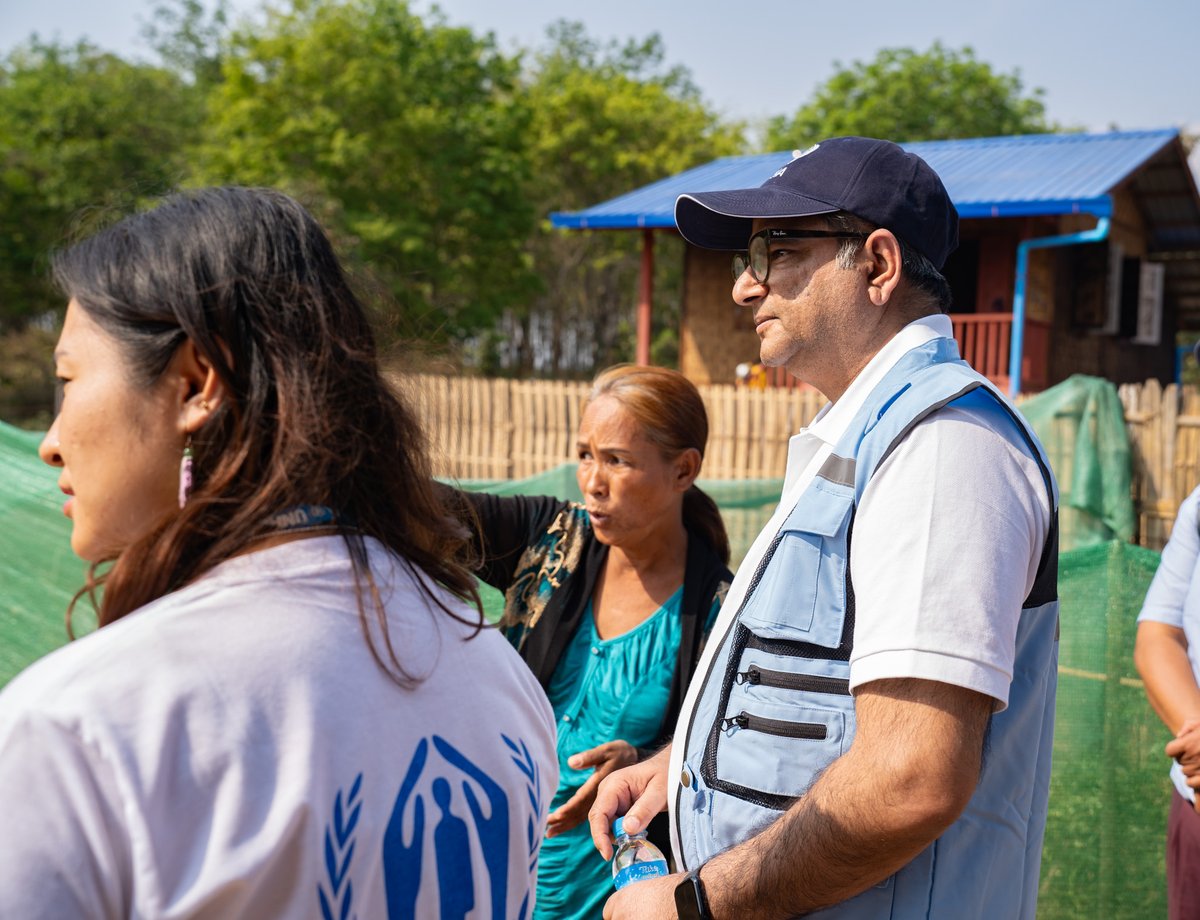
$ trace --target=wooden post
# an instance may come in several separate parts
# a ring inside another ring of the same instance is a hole
[[[653,290],[653,229],[643,228],[643,244],[639,285],[639,300],[637,316],[637,329],[636,362],[643,365],[650,365],[651,321],[651,309]]]

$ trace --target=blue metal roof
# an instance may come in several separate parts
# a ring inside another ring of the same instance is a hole
[[[1175,129],[1092,134],[1031,135],[902,144],[905,149],[922,157],[942,178],[962,218],[1001,217],[1079,213],[1110,216],[1112,212],[1111,190],[1178,136]],[[679,194],[753,187],[762,183],[793,157],[791,151],[719,159],[577,212],[554,212],[549,216],[555,227],[574,229],[674,228],[674,203]]]

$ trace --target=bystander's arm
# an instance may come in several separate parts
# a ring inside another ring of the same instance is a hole
[[[1144,683],[1147,696],[1156,713],[1173,734],[1178,734],[1188,721],[1200,719],[1200,688],[1197,684],[1187,652],[1188,645],[1183,629],[1166,623],[1145,620],[1138,624],[1134,656],[1135,664]]]
[[[1134,656],[1136,666],[1143,679],[1147,697],[1159,717],[1175,736],[1165,747],[1164,753],[1178,762],[1190,787],[1200,790],[1200,690],[1187,654],[1188,644],[1184,631],[1178,627],[1155,621],[1145,620],[1139,623]],[[1200,811],[1200,796],[1194,806]]]

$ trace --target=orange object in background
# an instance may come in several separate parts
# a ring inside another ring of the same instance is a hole
[[[768,385],[767,369],[759,362],[749,363],[743,362],[738,364],[735,370],[735,385],[752,389],[765,389]]]

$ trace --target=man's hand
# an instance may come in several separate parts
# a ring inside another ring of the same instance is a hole
[[[651,758],[612,773],[601,782],[588,816],[593,843],[605,859],[612,859],[611,825],[617,816],[625,815],[625,826],[633,833],[644,828],[656,814],[665,810],[667,803],[667,774],[671,749],[669,745]]]
[[[632,883],[612,895],[605,903],[603,913],[604,920],[678,920],[674,897],[674,890],[684,877],[683,872],[663,877],[648,879]]]
[[[615,740],[575,754],[568,759],[569,767],[580,770],[591,766],[595,768],[593,773],[569,800],[548,816],[546,837],[553,837],[574,829],[586,819],[595,797],[598,786],[605,777],[619,769],[637,763],[638,756],[635,748],[626,741]]]

